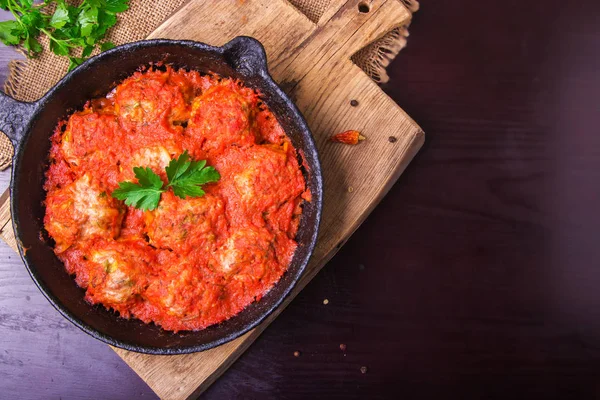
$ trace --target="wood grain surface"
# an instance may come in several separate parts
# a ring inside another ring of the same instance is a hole
[[[384,196],[423,144],[424,134],[420,127],[361,70],[351,62],[352,55],[396,27],[410,22],[411,14],[398,0],[374,0],[364,4],[357,0],[334,0],[316,24],[286,1],[247,0],[243,2],[233,1],[191,0],[152,34],[150,38],[186,39],[220,46],[240,35],[252,36],[263,43],[269,62],[269,71],[295,101],[305,117],[315,137],[322,166],[324,186],[324,205],[318,242],[310,262],[301,278],[283,304],[258,327],[236,340],[205,352],[180,356],[153,356],[114,349],[162,399],[178,400],[196,397],[210,386],[243,352],[281,312],[342,246]],[[329,141],[332,135],[350,129],[360,130],[367,139],[358,146],[349,146]],[[8,244],[16,248],[8,211],[8,201],[0,206],[1,235]],[[284,28],[278,21],[287,21]]]
[[[196,396],[208,388],[248,347],[317,273],[364,220],[397,179],[423,143],[424,132],[349,59],[354,53],[399,25],[408,22],[412,15],[396,0],[373,0],[365,10],[360,9],[358,0],[334,0],[316,25],[286,1],[248,0],[242,3],[231,1],[192,0],[153,33],[149,38],[189,39],[220,46],[238,35],[252,36],[261,41],[266,49],[271,74],[293,98],[305,117],[315,136],[322,164],[325,193],[324,207],[318,243],[310,263],[297,285],[281,306],[257,328],[232,342],[211,350],[191,355],[160,357],[114,349],[162,399],[185,399]],[[331,135],[349,129],[359,129],[368,139],[357,148],[329,142]],[[16,245],[10,224],[6,219],[0,221],[4,228],[0,233],[7,243]],[[284,30],[275,21],[285,20],[290,25]],[[0,213],[8,208],[6,203],[0,207]],[[336,71],[330,75],[323,71]],[[351,106],[353,100],[359,104]]]
[[[599,1],[583,0],[575,4],[550,0],[483,2],[478,0],[424,1],[412,24],[409,44],[388,70],[392,80],[382,88],[419,122],[428,135],[426,144],[387,196],[341,250],[229,370],[201,396],[207,399],[237,398],[462,399],[595,399],[599,394],[600,349],[599,245],[600,217],[595,210],[599,196],[600,61],[597,55],[600,47]],[[106,346],[80,333],[50,307],[6,245],[0,242],[0,397],[19,399],[155,399],[151,390]],[[7,171],[0,176],[6,188]],[[347,344],[345,354],[338,346]]]

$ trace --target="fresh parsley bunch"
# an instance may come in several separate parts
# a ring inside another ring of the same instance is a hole
[[[162,193],[170,187],[175,195],[183,199],[187,197],[202,197],[205,193],[201,186],[206,183],[217,182],[220,178],[220,174],[212,167],[206,165],[206,160],[196,161],[190,161],[189,155],[186,149],[177,159],[173,159],[165,169],[169,183],[165,186],[161,178],[148,167],[134,167],[133,170],[138,181],[137,184],[127,181],[119,183],[119,188],[113,191],[112,197],[120,200],[124,200],[126,205],[135,207],[144,210],[154,210],[158,205]]]
[[[67,56],[70,60],[69,71],[81,64],[99,46],[100,50],[104,51],[114,47],[113,43],[103,40],[108,30],[117,23],[117,14],[128,9],[129,0],[83,0],[79,6],[70,5],[63,0],[45,0],[40,4],[33,4],[33,0],[0,0],[0,8],[11,12],[14,16],[15,20],[0,22],[0,41],[7,45],[21,45],[26,51],[28,56],[32,57],[41,52],[42,47],[38,40],[39,35],[46,35],[49,40],[51,51],[60,56]],[[55,10],[51,15],[47,11],[50,4],[56,4]]]

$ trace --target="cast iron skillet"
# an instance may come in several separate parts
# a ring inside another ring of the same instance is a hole
[[[257,325],[278,306],[294,286],[306,266],[315,245],[322,208],[322,176],[315,143],[304,119],[293,103],[268,75],[265,51],[259,41],[248,37],[238,37],[222,47],[214,47],[190,41],[151,40],[127,44],[101,54],[87,61],[66,76],[40,100],[32,103],[21,103],[0,92],[0,129],[8,135],[15,148],[11,187],[11,209],[14,228],[21,256],[33,280],[52,305],[69,320],[88,334],[111,345],[133,351],[154,354],[181,354],[202,351],[234,339]],[[303,151],[308,169],[304,171],[308,186],[312,193],[312,201],[305,204],[297,237],[299,245],[289,269],[269,293],[234,317],[222,323],[197,332],[169,333],[152,324],[148,325],[134,319],[126,320],[100,306],[92,306],[83,300],[84,291],[76,285],[54,253],[43,227],[45,193],[43,189],[44,176],[50,144],[49,138],[58,122],[75,110],[81,109],[87,100],[107,94],[118,83],[142,66],[161,61],[179,67],[201,71],[212,71],[227,77],[239,78],[249,87],[258,89],[297,149]]]

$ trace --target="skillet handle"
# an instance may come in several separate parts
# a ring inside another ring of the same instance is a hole
[[[265,50],[262,44],[257,40],[253,38],[245,36],[238,36],[223,46],[225,56],[230,65],[239,73],[246,78],[259,75],[264,76],[268,76],[267,65],[267,58]]]
[[[26,131],[26,127],[30,121],[35,109],[35,103],[20,102],[0,91],[0,129],[11,141],[16,151],[24,137]]]

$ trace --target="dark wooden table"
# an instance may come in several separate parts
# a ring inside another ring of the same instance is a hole
[[[409,46],[390,67],[391,82],[384,88],[427,132],[427,144],[385,199],[343,249],[262,336],[206,393],[205,398],[455,398],[459,399],[554,398],[597,398],[600,394],[600,213],[595,208],[600,202],[600,1],[570,2],[549,0],[505,1],[457,0],[424,2],[414,20]],[[110,399],[155,398],[154,394],[107,346],[86,336],[56,313],[31,282],[20,262],[2,243],[0,269],[0,398],[18,399]],[[2,74],[11,49],[1,48]],[[7,173],[1,176],[6,187]]]

